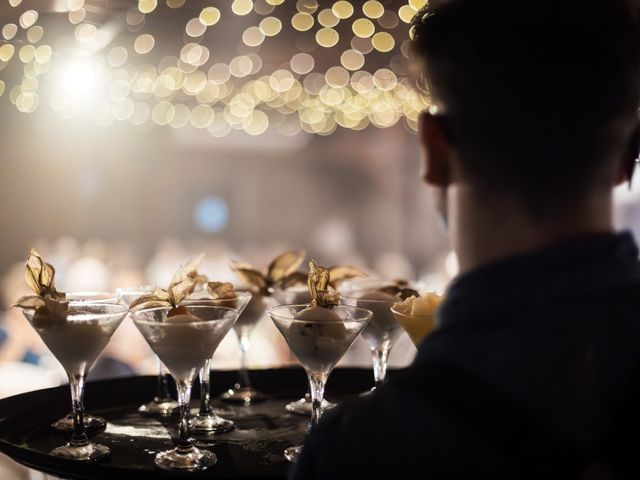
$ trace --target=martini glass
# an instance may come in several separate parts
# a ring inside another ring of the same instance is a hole
[[[397,320],[407,333],[414,344],[417,347],[424,338],[430,334],[432,330],[436,327],[437,323],[436,315],[420,315],[408,314],[397,311],[394,307],[391,310]]]
[[[332,370],[349,348],[371,317],[372,313],[364,309],[343,305],[335,307],[331,310],[334,316],[322,321],[296,319],[297,315],[308,307],[306,305],[281,305],[268,310],[271,318],[293,352],[307,372],[312,399],[311,428],[317,425],[322,412],[321,406],[326,382]],[[302,446],[295,446],[285,449],[284,456],[290,461],[295,461],[302,450]]]
[[[200,381],[200,405],[198,415],[191,420],[190,427],[193,432],[206,434],[215,433],[225,433],[235,428],[234,422],[221,417],[215,413],[211,404],[211,373],[212,359],[211,357],[206,360],[199,373]],[[231,308],[237,311],[240,316],[252,297],[251,293],[247,291],[238,291],[236,299],[205,299],[189,300],[183,303],[186,305],[210,305]]]
[[[155,397],[149,402],[142,405],[138,408],[138,413],[149,416],[158,417],[169,417],[179,406],[178,402],[171,397],[169,390],[168,376],[160,359],[157,359],[158,367],[157,388]],[[154,286],[146,286],[117,288],[117,292],[124,303],[129,306],[135,300],[143,295],[149,294],[153,292]]]
[[[67,315],[64,321],[49,317],[45,309],[44,314],[38,309],[23,309],[23,313],[45,343],[47,347],[60,363],[68,375],[71,392],[73,419],[73,432],[68,443],[51,451],[52,455],[74,460],[95,460],[111,454],[109,448],[89,441],[86,433],[82,408],[86,376],[127,313],[126,307],[118,304],[104,304],[85,302],[69,302]]]
[[[71,302],[105,303],[116,304],[120,302],[119,294],[110,292],[80,291],[82,292],[74,292],[66,294],[66,299]],[[101,417],[91,415],[86,412],[83,405],[81,405],[84,419],[85,428],[90,431],[100,430],[106,426],[106,420]],[[72,432],[74,428],[73,420],[74,416],[72,410],[66,416],[54,422],[51,426],[58,431],[67,432]]]
[[[312,300],[307,285],[297,285],[286,288],[282,288],[278,286],[273,288],[273,295],[280,304],[307,304]],[[312,414],[312,401],[310,392],[308,390],[304,396],[297,400],[289,403],[285,405],[286,410],[292,413],[308,416]],[[330,408],[334,408],[335,404],[323,399],[321,407],[323,411]]]
[[[370,310],[373,314],[371,320],[363,330],[362,335],[369,345],[373,363],[374,386],[368,393],[373,392],[382,385],[386,377],[389,354],[394,343],[402,335],[403,330],[391,310],[397,299],[393,298],[385,299],[372,299],[360,298],[369,292],[355,292],[347,296],[341,295],[341,303]]]
[[[264,395],[253,388],[250,380],[247,362],[247,357],[250,347],[250,335],[257,323],[264,315],[269,305],[269,297],[258,293],[254,293],[251,299],[233,327],[239,341],[240,367],[238,381],[220,397],[227,402],[248,406],[264,400]]]
[[[163,470],[196,471],[205,470],[217,462],[216,454],[196,448],[189,435],[189,404],[193,382],[201,366],[212,357],[220,342],[232,327],[238,316],[237,310],[225,307],[206,305],[185,305],[188,313],[167,317],[171,308],[163,307],[145,309],[132,313],[134,322],[145,338],[152,349],[168,368],[174,378],[177,387],[180,406],[179,437],[175,448],[158,453],[155,458],[155,465]]]

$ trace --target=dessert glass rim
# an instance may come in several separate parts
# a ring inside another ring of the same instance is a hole
[[[156,288],[152,285],[148,284],[147,285],[143,285],[125,286],[116,288],[115,291],[117,293],[133,293],[153,291]]]
[[[395,314],[403,316],[421,318],[434,318],[437,316],[435,312],[432,314],[418,314],[406,313],[398,311],[395,307],[391,307],[391,311]]]
[[[355,300],[365,302],[385,304],[389,304],[389,303],[393,304],[398,302],[398,300],[403,301],[398,296],[397,300],[396,298],[386,300],[384,299],[376,299],[362,298],[354,295],[360,293],[364,294],[365,293],[376,292],[379,290],[358,290],[356,291],[351,291],[347,294],[340,294],[340,299],[344,299]]]
[[[277,310],[286,308],[291,309],[296,309],[301,306],[300,312],[310,306],[307,304],[282,304],[271,308],[266,312],[272,317],[289,321],[304,324],[306,323],[313,324],[321,323],[314,320],[299,319],[286,315],[275,313]],[[335,320],[330,320],[322,321],[323,324],[342,324],[346,322],[360,322],[360,323],[368,321],[372,313],[370,310],[363,308],[350,305],[335,305],[332,310],[336,308],[342,309],[346,308],[360,313],[365,315],[363,317]]]
[[[128,308],[122,304],[110,302],[89,303],[84,301],[74,301],[76,300],[67,302],[69,307],[77,307],[85,309],[109,307],[115,307],[110,312],[97,312],[85,311],[69,312],[66,316],[67,320],[75,318],[78,322],[84,319],[81,317],[91,317],[91,320],[98,319],[105,317],[110,317],[118,314],[127,312]],[[32,306],[18,307],[25,311],[35,311],[38,307]]]
[[[173,309],[173,307],[165,307],[159,306],[157,307],[150,307],[130,312],[135,322],[149,324],[167,324],[178,325],[170,322],[163,322],[144,319],[139,317],[139,314],[165,310],[169,311]],[[194,309],[196,310],[211,309],[213,308],[227,311],[235,315],[238,315],[238,310],[234,308],[210,304],[187,304],[182,303],[177,306],[185,306],[190,310]],[[223,318],[218,318],[206,320],[196,316],[197,320],[179,323],[179,325],[192,324],[205,324],[225,319]]]

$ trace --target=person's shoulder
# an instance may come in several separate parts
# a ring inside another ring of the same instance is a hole
[[[485,444],[484,440],[471,431],[455,410],[447,408],[447,402],[435,401],[435,392],[430,392],[420,380],[424,370],[415,365],[405,371],[396,373],[395,378],[373,394],[344,403],[324,415],[320,423],[311,433],[307,439],[300,463],[293,478],[357,478],[369,474],[376,478],[382,474],[396,476],[404,472],[409,475],[414,471],[435,472],[445,469],[451,471],[457,468],[449,466],[462,456],[459,448],[469,448],[477,453],[468,455],[481,463],[491,459],[494,454]],[[446,397],[456,389],[452,388],[452,392],[442,392]]]

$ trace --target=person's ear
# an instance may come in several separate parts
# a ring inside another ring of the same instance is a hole
[[[424,163],[424,181],[430,185],[438,187],[447,187],[451,180],[451,149],[442,122],[442,118],[429,112],[425,111],[420,115],[419,124],[419,136]]]
[[[628,181],[630,189],[634,173],[640,154],[640,122],[635,127],[629,140],[624,156],[616,174],[615,185],[618,186]]]

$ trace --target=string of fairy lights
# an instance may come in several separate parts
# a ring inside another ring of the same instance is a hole
[[[274,129],[289,137],[303,131],[326,136],[340,127],[357,131],[372,126],[383,128],[402,122],[411,130],[416,131],[419,112],[427,105],[406,74],[410,20],[427,0],[369,0],[364,2],[300,0],[221,0],[206,2],[195,10],[186,0],[140,0],[103,24],[91,20],[93,10],[90,0],[64,0],[63,13],[45,14],[22,5],[23,0],[6,0],[15,14],[0,30],[0,102],[7,98],[20,112],[31,113],[47,105],[65,118],[89,116],[101,127],[124,121],[143,130],[158,126],[205,128],[213,137],[221,137],[236,129],[255,136]],[[155,15],[180,12],[195,12],[169,47],[159,45],[168,37],[150,28]],[[57,28],[53,39],[46,36],[44,17],[65,14],[64,37]],[[219,41],[233,38],[237,48],[219,48]],[[20,75],[6,76],[2,73],[21,68]],[[241,28],[229,28],[231,22]]]

